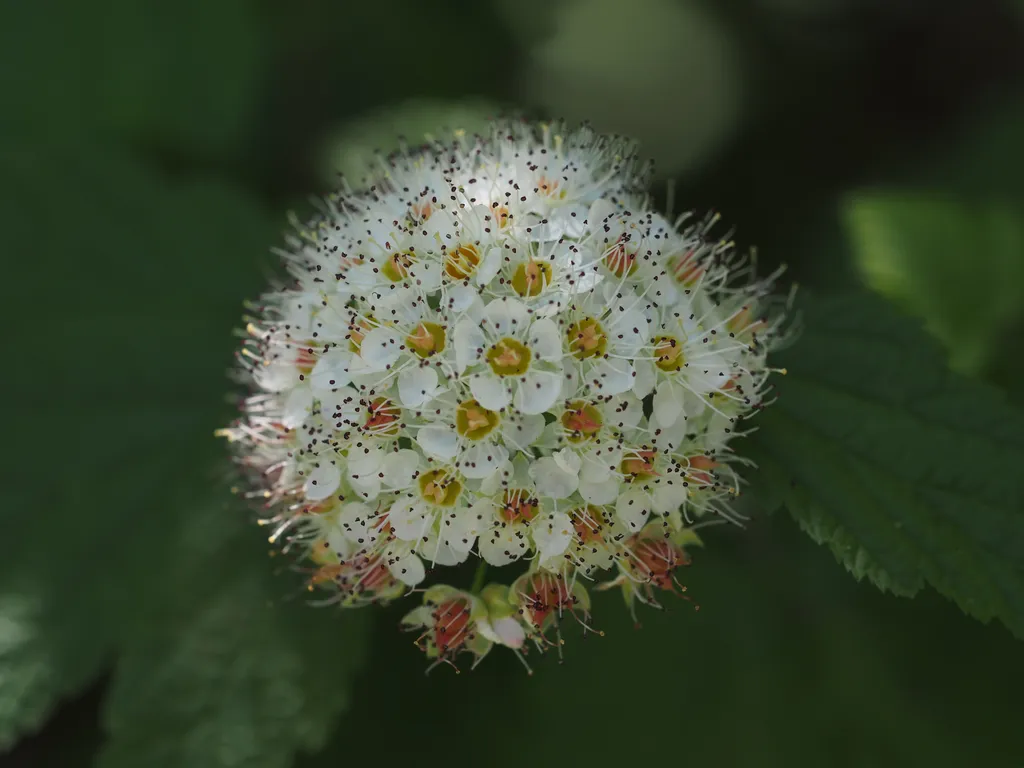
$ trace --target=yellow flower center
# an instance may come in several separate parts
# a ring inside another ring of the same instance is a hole
[[[447,275],[456,280],[463,280],[468,278],[476,271],[481,259],[479,249],[473,244],[464,244],[447,251],[444,268]]]
[[[456,427],[459,434],[471,440],[479,440],[489,434],[500,422],[499,414],[483,407],[475,400],[471,399],[460,404],[456,412]]]
[[[418,356],[422,358],[428,358],[444,350],[446,343],[446,332],[443,326],[430,322],[421,322],[406,339],[406,345]]]
[[[552,277],[552,268],[548,263],[535,261],[532,259],[519,265],[513,275],[511,283],[513,288],[520,297],[534,297],[540,294],[551,281]]]
[[[500,376],[507,376],[522,375],[528,369],[531,358],[531,352],[523,343],[513,338],[505,337],[495,344],[487,351],[486,357],[494,373]]]
[[[461,483],[444,470],[432,470],[421,475],[418,480],[421,497],[430,504],[448,507],[453,506],[461,493],[462,487]]]
[[[385,277],[392,282],[400,282],[408,276],[409,270],[416,260],[415,256],[410,252],[401,252],[390,255],[381,270]]]
[[[607,347],[607,339],[603,328],[596,319],[589,317],[571,324],[566,333],[570,351],[576,358],[581,360],[604,355]]]
[[[679,371],[685,363],[682,351],[682,343],[673,336],[659,336],[654,339],[654,350],[657,356],[655,363],[658,368],[667,372]]]
[[[600,411],[591,405],[581,400],[570,403],[561,417],[561,423],[568,433],[567,438],[571,443],[580,443],[594,438],[604,423]]]

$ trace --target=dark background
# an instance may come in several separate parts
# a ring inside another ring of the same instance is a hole
[[[998,0],[481,0],[477,2],[200,0],[67,2],[0,0],[0,136],[5,328],[4,378],[9,410],[0,578],[0,714],[8,766],[114,766],[150,768],[103,744],[107,731],[145,743],[180,739],[184,724],[158,716],[125,735],[107,695],[162,661],[154,610],[167,622],[212,590],[180,545],[254,547],[244,534],[206,533],[206,519],[223,508],[223,449],[209,435],[231,416],[227,374],[244,298],[255,298],[275,267],[270,254],[290,210],[309,211],[308,195],[329,190],[336,168],[357,175],[369,152],[449,126],[475,128],[500,111],[559,117],[634,136],[656,163],[659,202],[672,178],[677,209],[718,210],[767,264],[789,263],[789,279],[826,291],[868,276],[873,285],[921,316],[948,346],[952,363],[1021,399],[1024,350],[1024,4]],[[634,629],[615,595],[598,598],[594,616],[606,637],[568,640],[564,666],[546,658],[529,680],[499,652],[471,675],[442,669],[424,679],[424,661],[396,627],[404,605],[361,620],[374,624],[343,715],[323,749],[297,759],[304,768],[355,763],[603,765],[830,766],[1024,766],[1024,650],[1001,625],[978,625],[930,589],[908,601],[855,581],[783,512],[739,530],[716,528],[686,578],[701,612],[681,601]],[[870,201],[908,194],[939,202],[916,209],[913,238],[889,238]],[[947,215],[949,203],[995,210],[1010,233],[997,242],[962,236]],[[27,595],[38,601],[37,638],[20,651],[15,599]],[[54,652],[44,696],[25,665],[43,647]],[[151,643],[125,663],[126,636],[149,631]],[[203,765],[263,765],[226,754]],[[266,562],[268,596],[287,591]]]

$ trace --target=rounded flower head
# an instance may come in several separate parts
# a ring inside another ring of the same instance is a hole
[[[739,423],[768,403],[768,352],[779,339],[780,315],[766,315],[772,280],[757,281],[729,243],[710,238],[708,225],[684,226],[651,210],[632,144],[589,131],[509,122],[496,124],[491,137],[452,136],[450,141],[396,154],[362,188],[328,198],[322,215],[299,230],[283,253],[290,279],[263,297],[237,359],[252,390],[236,423],[220,432],[231,440],[275,541],[301,557],[311,592],[345,607],[397,600],[416,590],[423,602],[405,618],[428,657],[448,664],[467,654],[477,662],[496,645],[521,654],[560,645],[565,618],[589,631],[588,581],[621,586],[628,604],[657,605],[656,594],[683,591],[677,571],[691,561],[684,547],[697,542],[693,529],[710,519],[739,520],[730,505],[740,488],[733,439],[745,432]],[[477,583],[468,589],[446,586],[442,574],[473,558],[479,562]],[[483,568],[509,573],[503,582],[483,586]]]

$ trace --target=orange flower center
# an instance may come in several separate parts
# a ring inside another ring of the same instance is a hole
[[[625,481],[630,482],[647,480],[655,476],[654,462],[656,455],[656,451],[650,450],[633,451],[621,462],[620,470],[626,476]]]
[[[523,343],[513,338],[506,337],[492,346],[485,355],[493,371],[500,376],[522,375],[528,369],[531,357],[531,352]]]
[[[505,490],[504,499],[504,505],[500,514],[505,521],[510,523],[529,522],[535,518],[538,512],[539,504],[538,499],[530,497],[525,490]]]
[[[428,358],[444,350],[446,343],[446,332],[443,326],[430,322],[421,322],[406,339],[407,346],[418,356],[422,358]]]

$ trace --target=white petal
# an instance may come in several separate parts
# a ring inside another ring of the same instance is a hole
[[[407,449],[402,449],[396,452],[389,453],[382,462],[382,471],[384,475],[384,482],[390,487],[396,489],[406,488],[410,485],[418,468],[420,456],[415,450]]]
[[[416,292],[428,293],[436,290],[441,286],[442,278],[441,264],[431,259],[414,264],[410,271],[410,280]]]
[[[515,335],[517,331],[525,332],[530,319],[528,310],[525,305],[514,299],[503,298],[494,300],[484,309],[484,317],[488,328],[502,336]]]
[[[457,565],[463,562],[468,558],[469,550],[464,551],[452,548],[449,544],[439,540],[434,533],[430,532],[424,536],[416,551],[432,565],[449,566]]]
[[[401,554],[392,554],[387,558],[389,571],[395,578],[410,587],[417,585],[425,579],[425,568],[420,558],[411,552],[405,552]]]
[[[531,370],[526,373],[525,380],[519,387],[516,393],[516,406],[523,414],[541,414],[548,410],[560,397],[562,389],[562,374],[553,372]]]
[[[501,428],[502,439],[509,448],[516,450],[529,451],[530,447],[537,443],[545,428],[545,421],[543,416],[539,414],[518,414],[517,417],[503,420]]]
[[[444,307],[456,313],[460,313],[468,309],[479,296],[477,290],[470,286],[459,283],[448,288],[444,302]]]
[[[616,215],[618,211],[617,207],[607,199],[601,198],[593,203],[590,207],[587,214],[587,222],[589,231],[603,235],[604,233],[603,229],[605,224],[612,224],[612,220]]]
[[[308,474],[304,487],[304,493],[307,500],[318,501],[328,498],[339,488],[341,479],[341,471],[335,464],[329,461],[324,460]]]
[[[579,488],[579,477],[574,473],[568,472],[562,469],[553,457],[544,457],[533,462],[529,469],[529,475],[536,485],[538,491],[541,495],[557,499],[565,499]]]
[[[354,543],[361,546],[374,543],[380,531],[372,525],[374,518],[374,512],[372,508],[359,502],[350,502],[342,507],[339,517],[338,522],[344,531],[347,538]]]
[[[536,518],[530,523],[531,534],[538,551],[542,558],[556,557],[562,554],[568,546],[572,539],[573,528],[571,520],[566,513],[551,513]]]
[[[600,395],[616,395],[630,390],[633,385],[633,377],[634,369],[630,361],[619,359],[608,359],[600,361],[589,378],[596,379]]]
[[[503,381],[498,376],[485,372],[471,377],[469,382],[470,390],[477,402],[486,409],[494,411],[499,411],[507,406],[511,399]]]
[[[377,448],[356,449],[349,455],[347,467],[349,480],[352,486],[364,500],[373,500],[379,495],[381,487],[381,475],[383,471],[384,452]]]
[[[404,406],[414,408],[419,407],[437,395],[437,383],[438,379],[436,371],[433,367],[425,366],[411,366],[402,370],[398,377],[399,398]]]
[[[352,556],[356,550],[356,547],[351,540],[347,537],[346,532],[337,525],[332,525],[326,533],[326,542],[330,550],[338,556],[340,560],[345,560]]]
[[[554,321],[550,319],[544,318],[533,323],[529,332],[529,344],[534,355],[537,360],[558,361],[563,357],[562,338]]]
[[[310,374],[310,386],[317,394],[329,392],[340,387],[346,386],[350,381],[349,366],[352,355],[347,350],[331,349],[319,359]]]
[[[501,265],[501,247],[492,246],[486,250],[482,259],[476,270],[474,277],[479,285],[488,285],[497,274]]]
[[[478,629],[483,636],[495,643],[515,649],[521,648],[525,642],[526,636],[524,628],[517,619],[511,616],[507,616],[493,621],[482,619],[477,622]]]
[[[293,361],[274,361],[267,365],[261,365],[256,367],[253,372],[253,376],[260,388],[270,392],[283,392],[297,385],[299,372]]]
[[[460,457],[459,467],[462,474],[471,479],[482,479],[491,475],[508,460],[508,450],[503,446],[491,443],[485,442],[473,444],[463,451]]]
[[[663,428],[672,427],[682,413],[682,404],[680,394],[675,386],[665,380],[658,387],[653,398],[653,413],[659,425]]]
[[[517,560],[528,552],[530,544],[529,537],[525,535],[525,526],[517,525],[505,525],[507,526],[493,528],[482,533],[479,539],[478,548],[481,555],[488,564],[500,567]]]
[[[281,419],[282,424],[287,428],[292,429],[301,425],[311,411],[313,403],[313,394],[308,386],[300,385],[290,392],[285,402]]]
[[[579,492],[581,497],[589,503],[597,505],[609,504],[617,499],[620,487],[619,480],[613,476],[601,482],[584,482],[580,485]]]
[[[512,477],[514,472],[514,465],[512,461],[508,461],[492,474],[483,480],[480,485],[480,493],[490,496],[496,493],[501,489],[503,480]]]
[[[348,457],[347,466],[350,476],[357,478],[366,475],[380,473],[385,454],[380,448],[372,447],[368,448],[353,448]]]
[[[656,381],[656,370],[654,365],[649,361],[645,360],[633,362],[636,374],[633,381],[632,390],[635,395],[641,399],[647,396],[654,388]]]
[[[347,293],[361,293],[377,285],[379,281],[378,275],[374,270],[374,265],[367,262],[365,262],[345,271],[344,280],[339,281],[338,290]]]
[[[631,533],[641,531],[649,515],[649,504],[646,493],[633,489],[619,495],[616,505],[616,513],[618,518],[627,528]]]
[[[464,317],[456,323],[453,334],[453,343],[455,350],[456,366],[459,373],[478,361],[486,344],[486,339],[475,320]]]
[[[612,316],[610,331],[614,338],[614,342],[617,349],[621,349],[627,352],[637,350],[647,342],[650,334],[648,321],[641,311],[637,309],[629,309]]]
[[[396,332],[392,328],[380,327],[372,330],[367,333],[360,345],[360,355],[362,359],[371,370],[378,371],[385,371],[397,361],[400,354],[400,341]]]
[[[621,449],[602,445],[590,447],[582,457],[580,475],[582,483],[601,483],[614,475],[621,461]]]
[[[415,440],[424,451],[438,458],[447,460],[456,457],[458,450],[458,435],[454,427],[443,425],[430,425],[420,429]]]
[[[388,513],[388,522],[391,526],[397,538],[406,541],[415,541],[424,536],[429,526],[425,514],[427,510],[423,505],[410,501],[404,501],[393,504]]]
[[[572,450],[566,448],[553,453],[552,455],[559,467],[563,471],[573,475],[578,474],[581,468],[581,461],[578,455]]]
[[[678,510],[686,500],[688,493],[680,478],[669,484],[666,479],[658,482],[655,487],[652,494],[652,503],[653,511],[660,514],[666,514]]]
[[[457,552],[468,552],[476,541],[479,525],[477,514],[473,509],[465,507],[458,507],[442,515],[440,523],[440,530],[442,542]]]
[[[636,426],[643,416],[643,403],[639,398],[630,393],[622,393],[609,403],[604,409],[605,423],[616,429],[627,430]]]
[[[686,380],[693,392],[700,394],[704,394],[718,390],[728,382],[732,370],[727,360],[717,355],[710,355],[692,361],[684,371]]]

